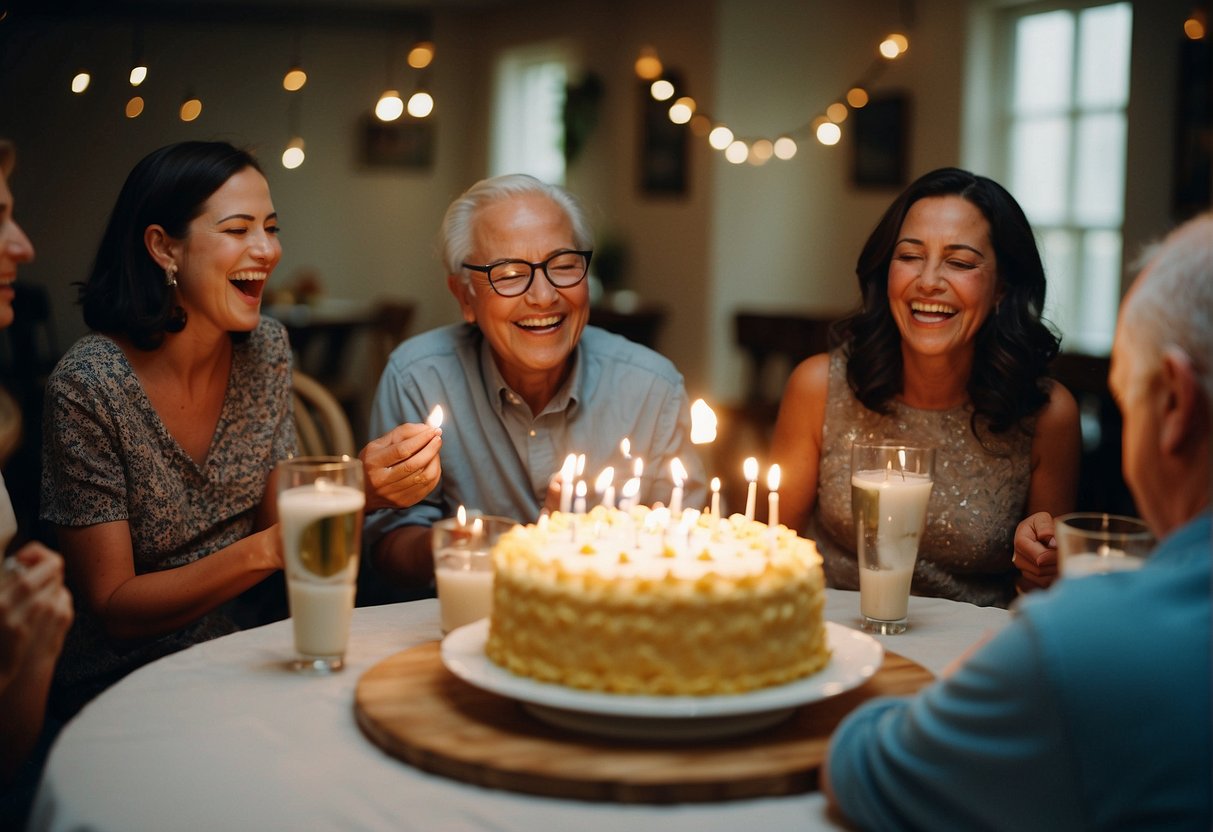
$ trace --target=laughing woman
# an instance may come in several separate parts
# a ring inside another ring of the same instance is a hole
[[[809,519],[832,587],[859,588],[850,500],[850,455],[852,443],[880,440],[936,447],[935,480],[912,586],[913,594],[940,596],[982,605],[1007,605],[1016,591],[1042,581],[1025,579],[1011,563],[1016,524],[1031,512],[1072,510],[1077,486],[1079,435],[1077,407],[1067,389],[1045,377],[1059,341],[1041,320],[1046,278],[1028,221],[1011,195],[994,181],[952,167],[930,172],[911,184],[890,206],[867,241],[857,263],[863,307],[843,324],[841,347],[803,361],[788,381],[775,430],[772,455],[786,473],[780,492],[786,524],[802,529]],[[1040,569],[1055,574],[1055,560]]]
[[[91,275],[79,292],[85,321],[92,331],[71,348],[50,377],[46,397],[42,518],[54,526],[78,609],[55,681],[54,700],[60,715],[69,714],[113,681],[152,659],[236,629],[227,603],[282,567],[271,476],[276,461],[294,451],[295,438],[290,407],[290,351],[284,328],[259,314],[264,285],[281,258],[277,219],[266,180],[251,154],[222,142],[186,142],[159,149],[142,160],[127,178],[105,231]]]

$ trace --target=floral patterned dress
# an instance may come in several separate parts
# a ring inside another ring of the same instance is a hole
[[[105,335],[91,334],[80,339],[61,360],[48,381],[45,411],[41,518],[61,526],[79,527],[116,521],[129,523],[136,575],[172,568],[196,561],[251,534],[269,475],[277,461],[295,452],[296,441],[290,400],[291,353],[283,325],[263,317],[257,329],[235,344],[227,392],[206,459],[199,466],[168,432],[119,346]],[[224,606],[173,633],[135,642],[110,639],[87,606],[80,603],[57,670],[55,687],[58,710],[70,713],[126,673],[156,658],[238,628]]]

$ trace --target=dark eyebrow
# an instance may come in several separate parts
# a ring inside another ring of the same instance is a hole
[[[255,221],[255,216],[244,214],[234,214],[217,220],[216,225],[231,220],[242,220],[250,222]],[[276,220],[278,216],[276,212],[267,215],[267,220],[273,219]]]
[[[965,250],[970,251],[984,258],[984,254],[981,250],[969,245],[960,243],[946,245],[944,250]],[[896,241],[895,246],[903,243],[907,243],[917,245],[923,245],[923,241],[913,238],[902,238]]]

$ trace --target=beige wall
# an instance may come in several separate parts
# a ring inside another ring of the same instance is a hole
[[[685,197],[653,199],[637,192],[638,100],[630,65],[641,44],[655,45],[705,108],[741,133],[775,134],[805,123],[865,72],[877,39],[896,24],[897,0],[763,0],[592,0],[550,1],[485,12],[442,12],[434,23],[438,54],[432,81],[437,100],[435,164],[428,171],[368,170],[356,164],[357,124],[383,88],[385,34],[381,28],[305,27],[301,46],[311,78],[300,99],[309,158],[301,169],[286,172],[277,160],[288,135],[287,99],[278,82],[290,58],[292,31],[284,25],[148,25],[145,35],[152,71],[148,114],[134,122],[120,117],[131,44],[130,26],[60,19],[26,28],[11,18],[0,35],[0,133],[18,141],[20,165],[12,183],[19,216],[40,252],[22,278],[51,287],[61,347],[83,332],[71,282],[84,279],[110,206],[127,171],[146,151],[184,138],[225,138],[259,149],[284,226],[284,259],[276,280],[284,282],[300,267],[317,268],[332,294],[357,297],[396,294],[419,301],[415,332],[455,319],[456,307],[446,292],[434,246],[439,222],[448,200],[486,172],[491,60],[498,48],[562,37],[607,84],[599,125],[568,181],[589,205],[599,230],[623,235],[632,249],[631,286],[671,311],[660,346],[685,372],[691,392],[723,400],[739,393],[742,366],[732,345],[731,315],[738,308],[795,308],[828,315],[844,312],[856,298],[852,267],[860,246],[894,190],[857,191],[850,186],[850,139],[831,149],[806,141],[794,160],[758,167],[729,165],[702,140],[691,141],[691,182]],[[910,174],[962,161],[964,79],[986,70],[980,57],[968,60],[970,5],[960,0],[919,0],[910,52],[880,76],[876,89],[905,89],[912,100]],[[1169,223],[1170,164],[1177,15],[1187,5],[1181,0],[1136,3],[1127,246],[1134,246]],[[174,117],[188,77],[205,100],[203,118],[187,126]],[[95,86],[86,97],[69,96],[66,81],[81,61],[97,67]]]

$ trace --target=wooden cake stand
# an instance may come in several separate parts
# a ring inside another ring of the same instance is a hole
[[[934,679],[930,671],[902,656],[885,651],[882,667],[861,688],[797,708],[788,720],[745,736],[694,742],[617,740],[567,731],[533,717],[519,702],[477,688],[452,675],[442,663],[439,642],[431,642],[391,655],[365,672],[358,682],[355,700],[356,719],[363,732],[384,751],[420,769],[481,786],[554,797],[630,803],[704,802],[798,793],[814,790],[830,734],[841,719],[863,701],[876,696],[912,693]]]

